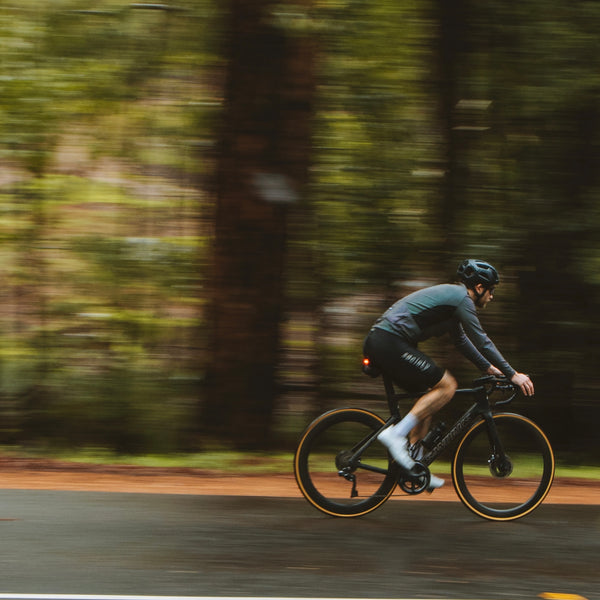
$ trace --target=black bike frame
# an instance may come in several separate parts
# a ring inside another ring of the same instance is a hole
[[[504,455],[501,443],[498,436],[489,399],[489,394],[485,386],[481,385],[474,388],[457,389],[453,398],[460,396],[467,395],[475,398],[475,402],[457,421],[453,426],[435,446],[421,458],[419,462],[427,466],[434,462],[440,454],[470,427],[479,416],[483,417],[486,423],[491,448],[494,455]],[[386,422],[385,427],[401,421],[401,415],[399,407],[399,401],[419,397],[412,394],[397,394],[394,389],[393,382],[387,375],[383,376],[385,389],[391,416]]]

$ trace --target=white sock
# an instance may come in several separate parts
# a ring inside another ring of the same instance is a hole
[[[400,422],[393,427],[394,434],[398,436],[407,437],[410,432],[419,422],[415,415],[409,412]]]

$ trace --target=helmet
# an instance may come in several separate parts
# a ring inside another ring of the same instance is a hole
[[[496,269],[487,262],[475,259],[465,259],[459,266],[457,270],[457,279],[465,284],[469,288],[473,288],[478,284],[483,284],[486,289],[493,287],[499,283],[499,277]]]

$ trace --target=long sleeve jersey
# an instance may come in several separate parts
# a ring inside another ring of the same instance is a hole
[[[482,371],[486,371],[491,364],[498,368],[509,380],[516,372],[498,350],[483,329],[478,318],[475,305],[463,284],[441,284],[416,291],[397,301],[380,317],[374,326],[403,337],[406,341],[415,346],[422,341],[449,333],[455,345],[463,355]]]

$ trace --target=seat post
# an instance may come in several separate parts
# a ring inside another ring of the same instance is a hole
[[[390,414],[395,416],[399,414],[398,406],[395,395],[395,391],[392,378],[388,374],[383,374],[383,380],[386,393],[387,400],[389,408]]]

